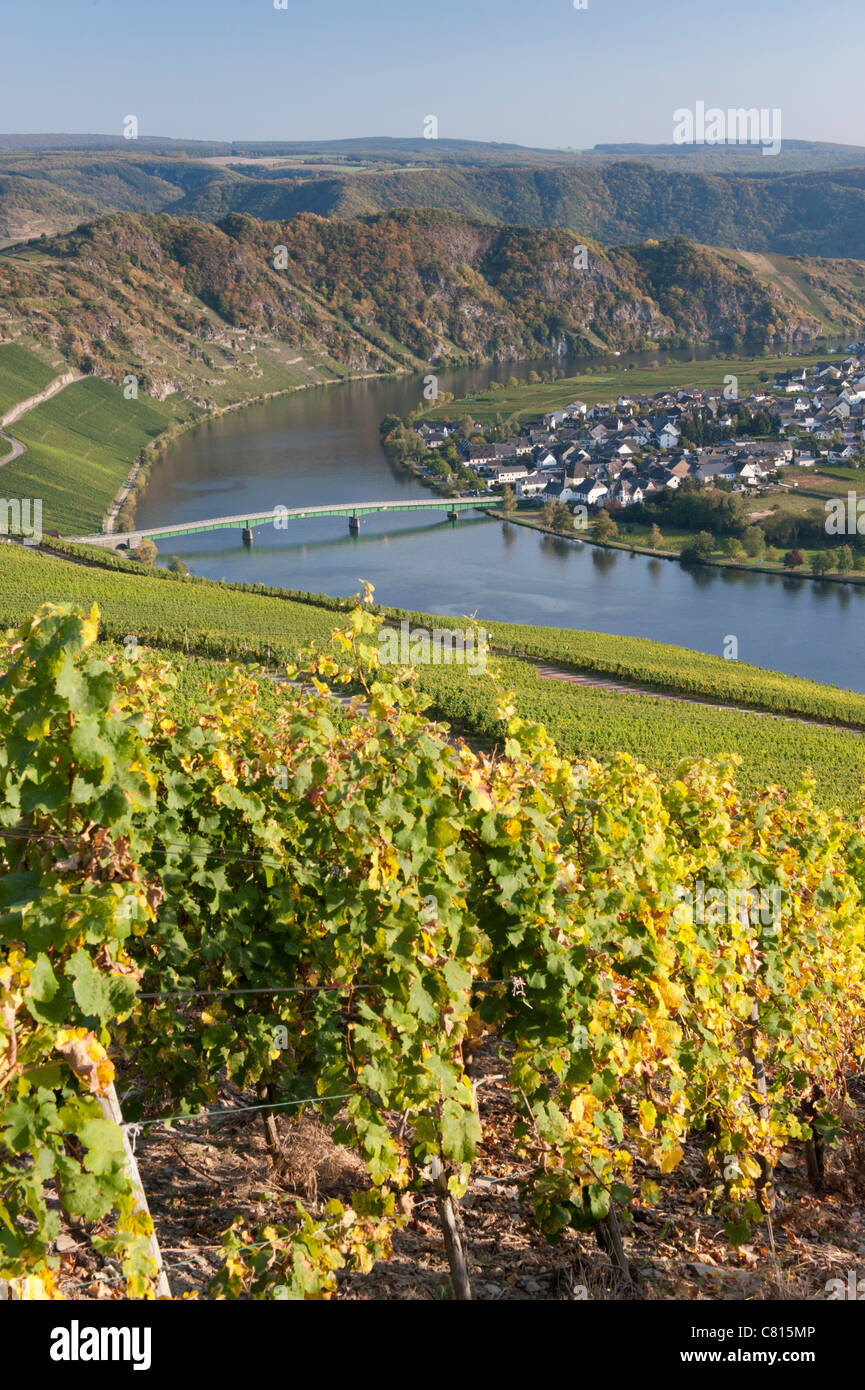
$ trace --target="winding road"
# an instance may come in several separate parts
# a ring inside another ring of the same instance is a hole
[[[11,451],[4,457],[0,461],[0,467],[10,462],[25,452],[26,448],[24,444],[1,432],[0,433],[0,439],[11,445]]]

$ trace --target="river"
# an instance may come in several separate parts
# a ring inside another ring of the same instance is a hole
[[[729,636],[737,637],[739,660],[865,692],[865,664],[862,660],[865,587],[707,568],[684,570],[678,563],[630,555],[538,535],[522,527],[472,515],[456,523],[422,520],[410,514],[363,517],[360,536],[349,537],[346,518],[289,521],[286,529],[256,528],[252,550],[243,548],[239,531],[178,538],[171,547],[198,575],[340,595],[355,593],[364,579],[373,582],[379,602],[457,617],[475,614],[481,619],[522,622],[644,637],[720,655]],[[378,426],[385,413],[407,414],[421,399],[422,377],[401,377],[312,388],[203,423],[182,437],[154,470],[149,488],[138,507],[137,524],[142,527],[275,507],[430,496],[428,489],[389,466],[379,444]],[[508,364],[439,374],[439,387],[459,396],[496,378],[523,377],[538,363]]]

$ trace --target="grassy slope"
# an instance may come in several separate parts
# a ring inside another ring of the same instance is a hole
[[[59,373],[17,343],[0,345],[0,417],[16,404],[43,390]]]
[[[121,386],[93,378],[72,384],[51,400],[14,422],[13,436],[26,444],[28,451],[2,470],[5,495],[43,499],[43,528],[77,533],[100,531],[102,520],[140,450],[174,418],[170,407],[150,399],[124,400]]]
[[[860,734],[818,728],[771,716],[675,703],[637,695],[617,694],[541,679],[527,663],[500,655],[492,663],[500,686],[514,690],[519,713],[543,720],[566,752],[603,756],[623,748],[655,768],[671,771],[682,757],[739,752],[744,757],[743,784],[753,789],[772,783],[792,786],[812,767],[818,779],[818,796],[824,804],[854,809],[865,770],[865,741]],[[292,600],[227,589],[207,581],[183,582],[164,576],[89,568],[0,545],[0,624],[18,623],[44,600],[100,604],[106,636],[117,640],[134,633],[142,643],[183,651],[187,635],[191,650],[214,657],[271,654],[273,660],[289,657],[306,642],[328,643],[331,628],[343,621],[330,609]],[[538,656],[608,670],[646,680],[648,671],[671,686],[743,681],[746,693],[763,690],[789,708],[810,709],[822,697],[865,727],[865,697],[753,668],[734,668],[725,661],[640,640],[493,624],[494,640],[518,650],[535,643]],[[420,670],[420,683],[433,699],[436,713],[492,742],[502,730],[495,718],[496,684],[490,675],[469,675],[464,669],[431,667]],[[191,697],[209,669],[206,664],[189,672]],[[614,667],[613,646],[621,661]]]
[[[134,633],[141,642],[183,648],[185,629],[189,634],[190,646],[217,657],[241,652],[246,648],[265,652],[269,642],[275,654],[292,655],[302,643],[315,639],[326,640],[334,621],[333,614],[309,605],[227,590],[206,581],[191,584],[146,573],[135,575],[83,566],[7,546],[0,546],[0,622],[7,625],[19,622],[44,601],[73,602],[87,606],[98,602],[106,633],[115,638]]]

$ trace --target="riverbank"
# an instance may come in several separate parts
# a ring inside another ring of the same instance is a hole
[[[589,535],[575,536],[561,530],[554,529],[515,513],[505,515],[500,512],[482,508],[488,516],[495,517],[502,522],[511,522],[563,541],[678,563],[682,563],[680,555],[674,552],[620,541],[602,541]],[[819,583],[829,582],[858,586],[865,585],[865,573],[839,573],[815,574],[804,568],[789,568],[777,563],[765,561],[750,561],[728,558],[707,558],[699,562],[698,568],[708,567],[764,575],[779,575],[786,578],[807,579]]]
[[[519,391],[535,391],[530,381],[534,368],[542,368],[540,390],[548,389],[558,399],[571,383],[583,381],[591,375],[596,383],[620,380],[634,390],[644,375],[658,386],[657,372],[696,370],[701,375],[709,371],[711,380],[718,374],[713,362],[736,366],[743,382],[796,359],[804,363],[819,360],[815,354],[785,354],[775,357],[724,358],[720,353],[708,359],[682,362],[659,351],[657,365],[650,368],[623,367],[608,374],[602,371],[607,354],[598,354],[598,376],[593,366],[587,366],[585,374],[554,380],[557,368],[546,360],[531,357],[508,359],[507,366],[512,378],[515,369],[527,373]],[[388,372],[346,372],[328,379],[301,383],[278,390],[273,390],[204,409],[198,417],[164,433],[161,439],[146,447],[145,454],[152,452],[153,458],[143,459],[133,478],[134,465],[114,502],[115,514],[119,519],[121,507],[120,492],[124,502],[131,502],[120,529],[133,529],[137,504],[147,487],[153,462],[184,434],[196,426],[252,406],[291,396],[315,386],[332,386],[367,380],[393,380],[413,375],[412,367],[397,364]],[[450,495],[449,486],[419,468],[408,458],[381,442],[390,461],[401,466],[424,486],[445,496]],[[437,406],[431,410],[420,395],[411,419],[450,410],[454,411],[466,401],[480,399],[475,395],[459,399],[441,388],[437,393]],[[437,366],[438,375],[443,375],[469,368],[493,369],[505,365],[493,359],[486,362],[457,359]],[[569,364],[563,359],[561,369],[566,370]],[[694,344],[690,350],[696,352],[699,346]]]

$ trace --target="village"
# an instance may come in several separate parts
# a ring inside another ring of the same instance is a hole
[[[496,430],[476,424],[468,436],[464,423],[420,421],[414,427],[427,450],[443,450],[476,476],[479,492],[512,488],[516,498],[618,510],[680,488],[685,481],[751,495],[779,486],[778,469],[789,464],[812,469],[818,465],[865,466],[865,342],[848,345],[849,355],[839,364],[825,362],[776,374],[773,383],[753,389],[747,397],[738,397],[735,377],[726,378],[724,388],[619,395],[615,403],[586,404],[578,399],[527,424],[523,433],[496,441]],[[428,454],[419,471],[442,482],[442,472]]]

